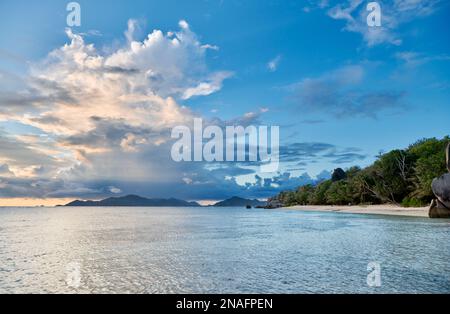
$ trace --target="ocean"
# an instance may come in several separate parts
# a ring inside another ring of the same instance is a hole
[[[233,208],[160,208],[103,207],[95,208],[73,207],[51,208],[0,208],[0,293],[450,293],[450,220],[318,212]]]

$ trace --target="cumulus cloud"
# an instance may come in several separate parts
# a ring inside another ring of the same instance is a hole
[[[20,82],[21,88],[0,93],[0,120],[12,121],[32,131],[28,134],[0,134],[0,193],[2,197],[73,198],[95,198],[118,194],[134,193],[150,197],[176,197],[188,199],[212,198],[217,199],[234,195],[268,197],[281,190],[311,180],[306,175],[296,179],[287,173],[278,175],[271,179],[255,179],[255,183],[238,184],[236,176],[255,176],[255,170],[238,163],[217,164],[189,163],[176,163],[170,159],[171,140],[170,131],[175,125],[190,125],[195,115],[182,102],[193,97],[206,96],[221,90],[224,81],[234,74],[229,71],[210,71],[206,64],[206,51],[219,49],[215,45],[201,43],[186,21],[180,21],[178,32],[153,31],[142,41],[136,41],[138,22],[130,20],[125,36],[126,46],[102,54],[80,34],[67,29],[68,43],[50,53],[43,61],[31,64],[29,76]],[[204,123],[224,126],[229,124],[254,125],[267,108],[262,109],[228,121],[214,120]]]
[[[196,95],[208,95],[220,90],[225,79],[231,76],[230,72],[222,71],[217,73],[208,71],[205,62],[205,49],[184,20],[180,22],[181,31],[166,36],[159,30],[154,31],[142,42],[134,41],[133,35],[137,22],[131,19],[126,34],[128,41],[126,46],[107,55],[100,54],[92,44],[85,43],[84,38],[68,29],[67,34],[71,42],[52,52],[45,60],[32,66],[27,89],[8,94],[3,93],[0,101],[7,106],[2,106],[3,119],[15,119],[25,124],[34,126],[48,133],[71,136],[92,131],[96,126],[96,120],[92,117],[120,121],[134,127],[151,125],[153,129],[162,129],[185,122],[192,115],[186,108],[177,104],[177,98],[187,99]]]
[[[108,53],[99,52],[94,45],[86,42],[83,35],[75,33],[70,29],[65,30],[70,42],[49,53],[45,59],[31,64],[28,77],[20,80],[19,88],[7,90],[2,86],[0,96],[0,121],[13,121],[25,127],[34,129],[29,136],[0,133],[0,159],[2,183],[2,193],[11,196],[30,196],[32,190],[41,196],[53,197],[78,194],[119,193],[121,182],[152,182],[161,183],[176,180],[180,165],[174,165],[170,157],[170,131],[173,126],[190,124],[195,114],[178,102],[195,96],[208,95],[222,89],[223,81],[233,74],[227,71],[210,72],[206,64],[206,50],[216,49],[215,45],[201,43],[186,21],[180,21],[178,31],[165,33],[156,29],[141,41],[136,40],[139,23],[130,19],[126,33],[126,45]],[[15,174],[14,180],[4,180]]]
[[[175,163],[170,156],[172,127],[179,125],[190,125],[196,115],[182,103],[193,97],[205,96],[220,90],[224,81],[233,75],[228,71],[212,71],[207,68],[206,51],[213,49],[212,45],[201,43],[186,21],[181,21],[177,32],[152,31],[143,41],[136,41],[137,22],[131,20],[125,33],[126,45],[108,53],[101,53],[81,35],[67,29],[68,43],[50,53],[43,61],[31,64],[29,76],[20,82],[20,88],[6,91],[4,86],[0,86],[0,121],[13,122],[30,131],[28,135],[0,133],[0,197],[15,197],[56,198],[61,197],[95,198],[118,194],[132,193],[150,197],[176,197],[188,199],[218,199],[234,195],[268,197],[282,190],[313,181],[306,173],[296,177],[289,172],[281,173],[272,178],[261,178],[248,165],[236,163],[206,165],[202,163]],[[346,152],[324,144],[315,144],[312,149],[320,150],[322,157],[340,161],[360,158],[357,152]],[[263,108],[228,121],[214,120],[204,122],[221,126],[232,124],[245,126],[258,123],[261,115],[269,110]],[[359,80],[357,69],[348,69],[342,84],[335,83],[339,87]],[[306,160],[316,153],[307,148],[293,145]],[[244,184],[236,182],[239,176],[255,177],[255,182]],[[301,90],[307,90],[310,83],[299,84]],[[290,151],[283,150],[283,157],[293,157]],[[337,78],[330,81],[342,82]]]

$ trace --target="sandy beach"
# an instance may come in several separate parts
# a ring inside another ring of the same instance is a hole
[[[424,217],[428,217],[428,207],[414,207],[406,208],[388,204],[382,205],[355,206],[316,206],[312,205],[304,206],[293,206],[284,209],[296,210],[309,211],[319,211],[340,212],[345,213],[368,214],[388,215],[403,216]]]

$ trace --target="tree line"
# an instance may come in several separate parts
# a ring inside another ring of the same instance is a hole
[[[447,172],[445,161],[445,148],[450,140],[450,136],[446,136],[442,139],[433,138],[420,140],[405,149],[397,149],[377,156],[377,160],[371,165],[362,169],[356,166],[346,169],[336,168],[333,173],[331,179],[322,181],[314,185],[310,184],[302,186],[294,191],[284,191],[268,201],[281,202],[284,206],[305,205],[343,205],[376,204],[389,203],[406,207],[424,206],[430,203],[433,196],[431,185],[433,179]]]

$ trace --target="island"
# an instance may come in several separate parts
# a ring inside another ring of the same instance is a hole
[[[266,206],[267,202],[262,201],[255,199],[247,199],[235,196],[219,202],[218,202],[211,206],[218,207],[262,207]]]
[[[151,199],[135,195],[129,195],[121,197],[112,197],[97,201],[87,200],[86,201],[80,200],[76,200],[63,206],[76,207],[115,207],[119,206],[126,207],[200,207],[201,205],[196,202],[190,202],[178,199],[173,198],[167,199]]]

